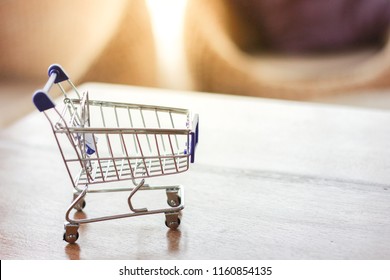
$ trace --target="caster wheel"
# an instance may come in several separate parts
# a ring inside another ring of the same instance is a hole
[[[174,207],[179,207],[177,206],[181,205],[181,198],[179,194],[179,190],[177,189],[167,189],[166,192],[167,198],[167,202],[169,206]]]
[[[74,224],[66,223],[64,226],[65,231],[63,235],[63,240],[71,244],[75,243],[79,237],[79,233],[78,232],[79,226],[78,224]]]
[[[165,221],[165,225],[169,228],[175,230],[178,228],[181,222],[181,221],[178,217],[177,221],[171,221],[169,222]]]
[[[76,234],[67,234],[65,231],[63,235],[63,240],[71,244],[75,243],[79,237],[79,233],[77,231]]]
[[[181,203],[181,197],[177,195],[175,196],[177,197],[170,199],[168,198],[167,202],[169,206],[174,207],[176,207],[180,205]]]
[[[166,216],[165,225],[169,228],[173,230],[176,230],[179,226],[181,222],[181,219],[179,217],[179,213],[169,213],[171,214],[166,214]]]
[[[83,211],[83,210],[86,206],[86,202],[87,201],[83,200],[82,201],[75,205],[74,208],[75,210],[79,211]]]

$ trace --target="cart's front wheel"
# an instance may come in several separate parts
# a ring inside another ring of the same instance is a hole
[[[181,197],[177,195],[174,199],[168,199],[167,202],[169,206],[174,207],[179,207],[177,206],[181,205]]]
[[[176,230],[179,226],[181,222],[181,219],[179,217],[179,213],[166,213],[165,216],[166,216],[165,225],[169,228],[173,230]]]
[[[169,228],[173,230],[176,230],[179,226],[181,222],[180,218],[178,218],[177,221],[170,221],[172,222],[165,221],[165,225]]]
[[[167,202],[169,206],[174,207],[179,207],[177,206],[181,205],[181,198],[179,194],[178,189],[168,189],[166,190],[167,198]]]

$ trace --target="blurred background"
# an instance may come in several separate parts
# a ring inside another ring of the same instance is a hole
[[[187,90],[281,99],[310,101],[385,109],[390,108],[390,46],[389,42],[390,2],[386,0],[166,0],[59,0],[55,1],[45,0],[26,1],[18,0],[0,0],[0,93],[2,100],[0,104],[0,128],[11,124],[34,109],[31,100],[32,93],[46,83],[48,66],[53,63],[61,63],[75,84],[92,81],[181,90]]]

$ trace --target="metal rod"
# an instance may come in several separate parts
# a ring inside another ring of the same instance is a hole
[[[48,93],[53,85],[57,77],[57,74],[56,73],[52,73],[49,77],[49,78],[43,89],[44,92]]]
[[[174,121],[173,120],[172,111],[169,111],[169,114],[171,122],[172,128],[175,129]],[[179,145],[177,136],[175,133],[175,138],[176,142],[177,150],[179,150]]]
[[[142,108],[140,108],[140,112],[144,128],[146,128],[146,125],[143,113]],[[150,143],[149,136],[150,135],[146,134],[147,141],[150,153],[152,153],[151,145]]]
[[[127,107],[129,119],[130,121],[131,128],[134,128],[133,122],[131,114],[130,109],[131,108]],[[136,153],[138,154],[138,148],[136,144],[136,139],[134,133],[133,135],[133,139]]]

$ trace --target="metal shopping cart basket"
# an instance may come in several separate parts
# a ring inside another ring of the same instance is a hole
[[[145,183],[145,178],[181,173],[187,171],[195,156],[195,147],[198,141],[198,116],[185,109],[146,105],[90,100],[88,92],[81,94],[71,81],[61,66],[56,64],[50,66],[48,72],[49,78],[44,88],[35,92],[33,96],[33,101],[38,110],[44,113],[50,124],[60,152],[73,185],[73,200],[65,213],[64,240],[70,243],[75,243],[79,236],[78,229],[81,224],[137,216],[164,213],[165,217],[165,224],[172,229],[176,229],[180,223],[180,214],[184,206],[184,191],[182,185],[154,186]],[[71,218],[70,214],[73,209],[80,211],[86,206],[85,198],[87,193],[104,193],[126,191],[129,210],[125,213],[114,215],[80,219]],[[161,190],[166,192],[168,206],[151,210],[145,208],[134,208],[132,201],[134,194],[142,190]],[[58,109],[47,94],[56,83],[64,96],[63,103],[63,109]],[[113,186],[115,182],[125,181],[129,181],[127,186]],[[69,94],[65,90],[63,83],[68,83],[73,92]],[[72,93],[77,97],[69,98]]]

